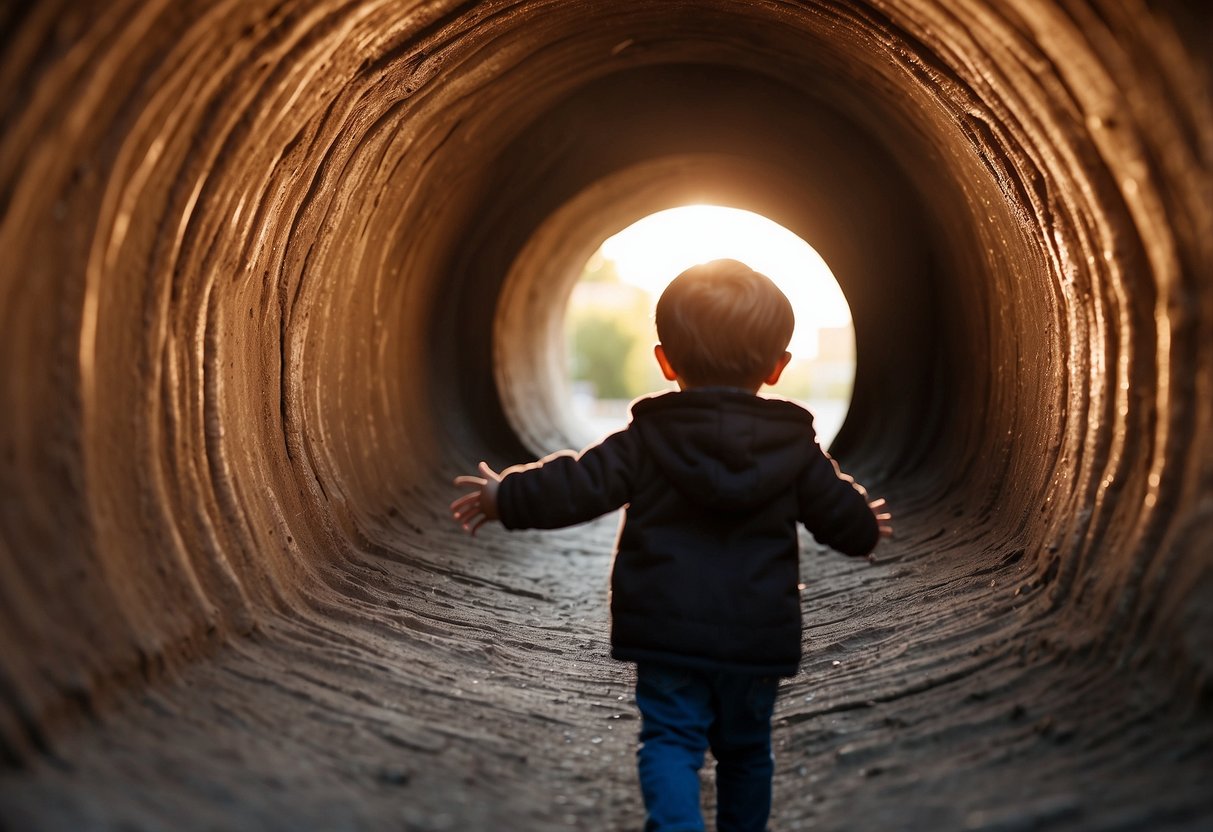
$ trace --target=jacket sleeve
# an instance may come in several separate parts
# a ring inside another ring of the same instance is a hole
[[[879,541],[879,528],[874,513],[868,505],[866,491],[849,476],[842,473],[833,458],[819,448],[815,448],[812,459],[803,471],[798,486],[800,519],[817,541],[849,556],[864,556],[871,552]]]
[[[505,470],[497,495],[497,507],[500,521],[508,529],[553,529],[583,523],[623,506],[631,497],[636,467],[637,439],[625,429],[576,455],[567,451],[554,454],[534,463]]]

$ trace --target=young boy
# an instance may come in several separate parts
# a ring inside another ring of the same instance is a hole
[[[698,772],[710,747],[717,762],[717,829],[764,831],[770,810],[773,767],[770,724],[779,677],[796,674],[801,642],[797,522],[802,522],[818,540],[848,555],[865,556],[891,528],[881,499],[868,504],[865,494],[817,445],[811,413],[790,402],[756,396],[762,384],[775,385],[791,356],[786,350],[795,323],[789,301],[769,279],[735,260],[718,260],[687,269],[666,288],[656,308],[657,363],[679,390],[635,401],[629,426],[576,456],[567,451],[498,474],[481,462],[481,477],[461,476],[454,483],[475,489],[451,503],[452,516],[472,535],[488,520],[499,519],[507,529],[564,527],[584,522],[626,505],[611,575],[612,657],[637,663],[636,701],[642,717],[638,765],[649,830],[703,830]]]

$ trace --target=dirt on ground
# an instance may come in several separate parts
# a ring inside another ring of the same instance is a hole
[[[372,557],[331,569],[308,617],[271,618],[254,635],[127,700],[35,761],[30,770],[0,778],[0,811],[6,830],[476,830],[640,829],[644,819],[633,765],[637,730],[632,667],[608,659],[606,589],[614,516],[585,527],[546,534],[482,531],[474,548],[452,531],[434,530],[431,551]],[[1206,829],[1213,812],[1208,725],[1169,710],[1165,692],[1122,670],[1049,650],[1047,620],[1033,620],[1015,558],[976,572],[950,566],[941,552],[967,545],[960,525],[920,545],[886,542],[875,565],[822,551],[806,539],[804,561],[805,656],[800,674],[782,684],[775,720],[776,763],[774,829],[875,830]],[[1024,652],[1024,630],[1039,629],[1040,651]],[[711,760],[703,773],[705,805],[711,817]]]

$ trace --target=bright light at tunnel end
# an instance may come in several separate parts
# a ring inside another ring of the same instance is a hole
[[[606,263],[622,288],[615,294],[638,290],[647,296],[646,327],[652,328],[652,311],[662,290],[677,275],[692,265],[719,258],[736,258],[769,277],[786,294],[793,307],[797,323],[789,346],[794,358],[782,382],[769,392],[799,401],[815,413],[820,442],[827,447],[845,419],[854,379],[854,337],[849,306],[828,265],[809,243],[778,223],[753,212],[724,206],[696,204],[659,211],[636,222],[605,240],[591,259],[570,303],[570,365],[575,393],[574,407],[597,433],[617,429],[626,419],[622,403],[601,401],[583,377],[578,384],[578,366],[584,366],[585,358],[578,355],[573,328],[581,318],[577,308],[601,310],[619,304],[608,286],[602,286],[601,270]],[[593,274],[597,274],[598,287],[586,286]],[[639,393],[641,384],[630,392]]]

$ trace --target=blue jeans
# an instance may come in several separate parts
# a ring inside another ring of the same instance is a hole
[[[637,670],[636,702],[642,716],[641,743],[637,753],[640,782],[647,813],[645,832],[700,832],[705,829],[700,803],[699,771],[709,746],[716,760],[717,810],[717,832],[764,832],[770,811],[773,764],[771,749],[771,719],[779,679],[724,672],[691,670],[652,663],[639,663]]]

